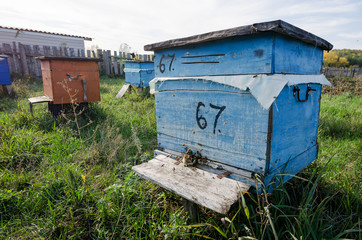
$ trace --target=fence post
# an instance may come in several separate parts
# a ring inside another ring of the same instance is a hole
[[[102,59],[103,61],[103,56],[102,49],[97,49],[97,57],[100,58],[101,61],[98,62],[99,66],[99,71],[100,69],[101,73],[104,68],[103,67],[104,65]]]
[[[114,74],[117,75],[119,74],[118,66],[118,62],[117,51],[114,51],[113,66],[114,70]]]
[[[13,42],[12,55],[14,67],[15,71],[19,73],[21,72],[21,68],[20,59],[19,59],[20,57],[17,52],[17,46],[16,42]]]
[[[18,48],[19,47],[20,60],[22,68],[22,73],[28,75],[29,73],[29,71],[26,59],[26,55],[24,45],[23,45],[19,42]]]

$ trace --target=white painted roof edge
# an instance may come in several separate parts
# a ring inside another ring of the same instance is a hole
[[[291,86],[299,84],[315,83],[324,85],[333,86],[326,78],[323,74],[313,75],[306,75],[274,74],[270,75],[264,74],[259,74],[257,75],[241,75],[219,76],[207,76],[185,77],[157,77],[153,79],[150,83],[150,90],[151,94],[155,94],[155,83],[160,82],[176,80],[203,80],[210,81],[226,85],[237,88],[241,90],[249,90],[252,94],[262,106],[264,109],[268,109],[274,101],[278,96],[285,85]]]

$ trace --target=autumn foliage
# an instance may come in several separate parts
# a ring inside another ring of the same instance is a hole
[[[328,52],[326,51],[324,52],[323,61],[323,66],[326,67],[362,67],[362,50],[355,50],[343,49],[341,50],[333,50]]]

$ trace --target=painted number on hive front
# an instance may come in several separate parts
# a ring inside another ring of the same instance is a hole
[[[172,65],[175,59],[175,54],[170,55],[168,54],[166,58],[166,55],[162,54],[161,58],[159,62],[159,69],[161,73],[164,73],[166,69],[166,65],[164,60],[168,58],[171,58],[171,60],[169,64],[168,65],[168,71],[175,70],[172,67]]]
[[[200,129],[204,130],[207,126],[208,125],[207,120],[201,113],[200,115],[200,107],[205,108],[206,106],[203,102],[199,102],[196,109],[196,121]],[[209,103],[210,108],[218,110],[215,116],[214,121],[213,127],[213,131],[214,135],[216,133],[216,129],[219,117],[220,117],[221,113],[225,110],[226,106],[220,106],[214,105],[210,103],[210,105]],[[220,133],[220,130],[219,131]]]

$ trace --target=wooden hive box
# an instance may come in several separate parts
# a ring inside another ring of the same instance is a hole
[[[257,185],[254,177],[258,174],[268,187],[274,177],[281,173],[286,173],[285,180],[305,167],[317,157],[318,149],[317,137],[321,91],[321,84],[330,84],[320,72],[322,67],[323,50],[330,50],[333,46],[328,42],[312,34],[280,20],[277,20],[162,42],[144,46],[146,50],[153,50],[155,54],[155,78],[151,83],[151,89],[155,94],[158,141],[159,150],[153,160],[132,168],[140,175],[176,193],[189,200],[222,213],[226,213],[241,191]],[[203,159],[192,170],[177,163],[180,158],[189,159],[186,148]],[[206,173],[216,175],[210,179],[199,177]],[[229,181],[226,185],[231,187],[224,193],[225,179]],[[217,186],[215,190],[210,189],[210,185]],[[226,196],[234,196],[226,200]],[[169,170],[162,171],[163,167]]]
[[[41,61],[42,77],[43,79],[44,95],[49,98],[52,104],[66,104],[74,102],[78,103],[100,101],[100,88],[98,66],[99,59],[89,58],[59,57],[38,57]]]
[[[125,80],[126,84],[130,84],[131,86],[140,87],[147,87],[149,86],[149,82],[153,79],[155,75],[154,72],[154,62],[138,61],[126,61],[125,64],[125,70],[124,68],[125,76]]]
[[[0,85],[10,85],[11,83],[10,72],[8,63],[7,56],[3,55],[0,55]]]

